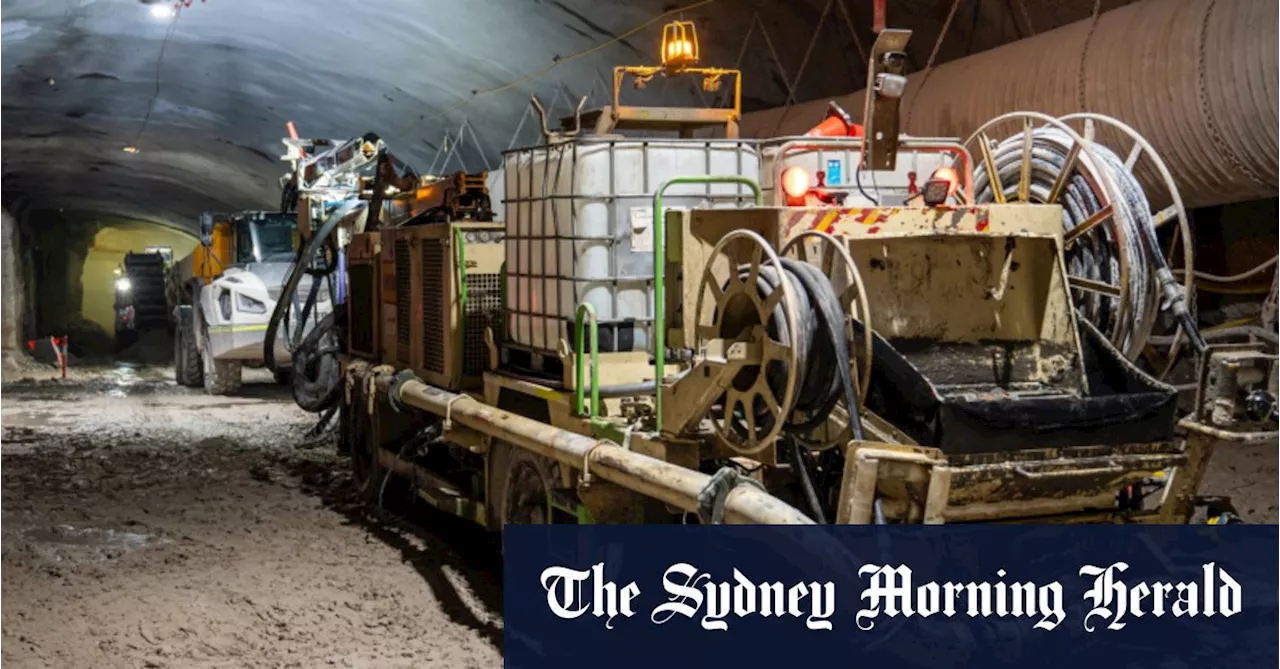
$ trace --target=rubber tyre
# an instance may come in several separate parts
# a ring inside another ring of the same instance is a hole
[[[139,337],[136,330],[128,329],[117,329],[115,333],[115,348],[118,354],[136,343]]]
[[[273,378],[276,384],[284,386],[288,386],[291,384],[292,378],[291,370],[287,369],[280,369],[273,372]]]
[[[502,489],[501,512],[501,525],[514,524],[551,524],[550,492],[556,485],[559,475],[558,463],[532,453],[524,449],[507,446],[510,450]]]
[[[228,395],[236,392],[240,389],[242,374],[242,364],[239,360],[221,361],[216,360],[210,355],[201,356],[203,364],[203,381],[206,392],[211,395]],[[206,345],[209,341],[206,331],[204,334]]]
[[[353,483],[360,498],[372,507],[381,507],[388,504],[394,505],[400,500],[406,499],[409,486],[405,481],[389,473],[380,463],[377,456],[380,447],[376,438],[374,417],[367,411],[367,397],[358,389],[353,392],[353,400],[347,425],[350,440],[349,444]]]
[[[342,374],[338,356],[334,353],[321,356],[315,352],[320,346],[339,348],[342,337],[336,322],[337,312],[332,312],[311,329],[294,351],[291,364],[293,397],[298,406],[308,412],[319,413],[325,411],[338,401],[342,387]]]
[[[386,472],[378,461],[376,452],[377,446],[373,437],[373,418],[365,409],[364,398],[358,397],[351,412],[348,425],[351,433],[350,451],[352,470],[352,479],[360,498],[371,504],[377,504]]]
[[[179,385],[194,388],[203,386],[203,371],[200,353],[190,325],[180,323],[175,327],[174,338],[175,349],[174,354],[175,380]]]

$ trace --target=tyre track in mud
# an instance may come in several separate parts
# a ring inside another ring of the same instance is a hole
[[[8,667],[408,667],[427,663],[442,667],[488,667],[501,665],[500,556],[481,531],[458,521],[415,509],[412,523],[364,507],[350,493],[347,462],[333,453],[332,444],[306,441],[314,417],[295,408],[284,390],[247,375],[244,397],[213,398],[175,386],[153,370],[107,369],[96,375],[80,371],[72,381],[5,383],[0,408],[4,435],[0,477],[3,499],[3,663]]]

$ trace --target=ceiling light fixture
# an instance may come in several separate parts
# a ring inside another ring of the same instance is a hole
[[[159,19],[168,19],[172,18],[176,15],[177,11],[175,7],[168,4],[163,1],[150,5],[150,13],[152,17]]]
[[[135,154],[139,152],[139,150],[136,146],[132,145],[127,146],[123,147],[123,151],[130,154]]]

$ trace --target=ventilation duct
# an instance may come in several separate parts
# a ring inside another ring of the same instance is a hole
[[[1277,176],[1278,76],[1278,2],[1259,0],[1144,0],[1052,31],[936,67],[926,80],[924,71],[911,75],[902,106],[903,132],[918,136],[967,136],[983,122],[1009,111],[1031,109],[1056,116],[1086,110],[1116,117],[1146,137],[1168,165],[1188,208],[1275,197],[1279,184]],[[744,136],[801,135],[826,114],[826,98],[792,106],[745,114],[742,126]],[[1137,177],[1160,207],[1165,189],[1146,161],[1138,161]],[[861,116],[863,91],[836,98],[846,110]],[[1100,131],[1098,140],[1120,152],[1129,150],[1128,139]]]

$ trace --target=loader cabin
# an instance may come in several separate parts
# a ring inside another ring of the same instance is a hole
[[[243,212],[235,214],[206,214],[200,218],[200,242],[188,257],[177,262],[184,267],[183,274],[201,279],[202,283],[207,284],[219,277],[227,267],[258,262],[290,262],[296,253],[300,240],[295,214],[270,212]]]

